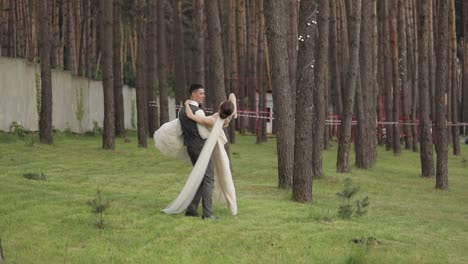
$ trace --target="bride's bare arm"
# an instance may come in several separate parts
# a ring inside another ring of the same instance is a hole
[[[213,115],[213,118],[211,117],[206,117],[195,115],[191,109],[189,105],[189,101],[187,100],[185,103],[185,107],[186,113],[188,118],[198,123],[206,126],[211,127],[214,125],[215,119],[212,119],[216,116]]]

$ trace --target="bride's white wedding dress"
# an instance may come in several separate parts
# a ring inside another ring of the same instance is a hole
[[[211,156],[213,157],[215,179],[213,197],[221,202],[226,203],[232,215],[237,215],[237,210],[236,195],[229,164],[229,159],[224,147],[227,142],[223,129],[224,119],[218,118],[210,131],[204,126],[198,124],[200,135],[204,138],[208,137],[196,163],[193,168],[182,190],[174,201],[173,201],[162,211],[167,214],[176,214],[185,210],[193,199],[202,181]],[[163,154],[177,159],[190,161],[186,148],[184,145],[182,131],[179,119],[175,119],[161,126],[153,135],[155,145]]]

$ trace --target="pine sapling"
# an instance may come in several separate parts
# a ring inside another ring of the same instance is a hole
[[[104,227],[104,222],[103,215],[104,211],[110,207],[110,202],[102,197],[102,192],[99,186],[98,185],[98,189],[96,193],[96,198],[92,200],[88,201],[88,205],[92,207],[92,212],[98,214],[100,218],[96,225],[98,228],[103,229]]]

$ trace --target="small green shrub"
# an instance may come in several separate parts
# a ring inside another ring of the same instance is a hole
[[[99,219],[96,225],[99,229],[104,229],[105,225],[103,217],[103,213],[110,207],[110,201],[107,201],[109,200],[103,198],[102,192],[99,186],[98,185],[98,189],[95,195],[95,199],[88,201],[88,205],[92,208],[92,212],[98,215]]]
[[[21,138],[25,138],[24,137],[26,134],[26,132],[23,126],[17,122],[12,122],[9,128],[10,130],[10,132],[14,133],[16,135]]]
[[[338,211],[338,216],[343,219],[351,219],[354,213],[354,217],[361,217],[367,213],[367,209],[369,205],[369,200],[367,196],[361,200],[355,200],[356,206],[356,210],[354,210],[351,200],[355,195],[359,192],[360,188],[359,186],[353,186],[351,178],[345,178],[344,189],[336,194],[344,200],[344,204],[340,205]]]

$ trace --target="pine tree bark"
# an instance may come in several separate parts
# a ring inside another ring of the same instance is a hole
[[[427,67],[419,67],[419,109],[420,143],[421,175],[424,177],[430,177],[434,176],[433,152],[432,137],[430,128],[431,126],[431,122],[429,117],[430,113],[430,109],[429,92],[430,88],[429,81],[429,72]],[[419,53],[419,58],[418,65],[427,65],[429,61],[429,46],[428,42],[429,38],[430,8],[429,1],[422,1],[420,5],[419,18],[419,47],[418,45]]]
[[[246,86],[248,82],[247,77],[247,71],[248,67],[247,60],[247,37],[246,4],[245,0],[239,0],[237,5],[238,19],[238,49],[239,77],[238,82],[239,88],[239,92],[238,96],[239,100],[239,110],[245,110],[244,100],[246,96]],[[239,116],[238,118],[240,134],[244,135],[246,131],[246,120],[244,116]]]
[[[164,5],[165,1],[161,0],[162,1],[157,1],[158,23],[158,62],[159,60],[158,67],[159,89],[159,93],[160,111],[159,110],[160,118],[160,125],[161,125],[169,121],[168,91],[167,78],[167,52],[166,35],[165,16],[165,12]],[[145,101],[145,105],[148,103]]]
[[[417,36],[418,28],[417,14],[416,1],[414,0],[409,2],[409,7],[410,21],[409,21],[411,36],[409,39],[410,43],[410,53],[413,53],[411,57],[413,77],[411,93],[412,99],[411,117],[412,119],[413,152],[419,152],[419,140],[417,121],[418,98],[419,76],[419,65],[418,61],[419,59],[418,40]]]
[[[39,132],[40,142],[44,144],[53,144],[52,117],[52,85],[50,59],[50,37],[48,13],[48,1],[36,1],[39,20],[39,49],[41,73],[41,106],[39,120]]]
[[[292,93],[292,98],[295,98],[296,84],[297,59],[298,53],[298,9],[299,1],[295,0],[288,0],[289,22],[288,39],[288,46],[289,68],[291,85]]]
[[[449,15],[449,7],[450,3],[447,1],[440,1],[438,6],[439,10],[436,58],[436,74],[435,107],[436,114],[435,127],[437,161],[436,172],[436,189],[447,190],[448,188],[448,164],[447,120],[445,85],[447,81],[448,52],[449,34],[448,36],[449,29],[448,25]]]
[[[340,45],[338,42],[338,28],[339,24],[337,18],[337,10],[336,1],[330,1],[330,36],[331,68],[331,72],[332,90],[335,92],[334,109],[336,115],[341,115],[342,109],[342,97],[341,93],[342,89],[341,84],[341,65],[338,60],[338,52]]]
[[[247,92],[248,104],[246,104],[247,111],[257,111],[256,93],[258,84],[257,73],[258,34],[258,30],[259,26],[257,12],[258,5],[257,4],[258,0],[251,0],[249,7],[249,13],[248,17],[249,21],[248,34],[249,34],[248,53],[249,60],[248,71],[248,81]],[[249,130],[252,134],[256,134],[256,119],[251,117],[248,120],[248,126]]]
[[[174,32],[173,31],[174,39],[174,46],[176,50],[175,55],[175,70],[174,72],[175,78],[174,82],[176,105],[183,104],[185,100],[187,92],[184,92],[188,89],[185,89],[186,83],[185,60],[185,47],[184,43],[182,23],[181,18],[182,14],[181,5],[181,0],[174,0],[173,3],[173,10]]]
[[[452,60],[450,61],[452,76],[451,85],[452,86],[448,88],[451,89],[452,98],[451,107],[451,118],[452,124],[456,124],[450,127],[450,131],[452,135],[453,154],[456,156],[460,156],[459,128],[457,125],[459,121],[458,114],[460,110],[458,101],[460,97],[458,91],[458,83],[457,48],[456,23],[455,4],[455,0],[450,1],[449,17],[450,47],[450,51],[452,55]]]
[[[390,121],[394,122],[393,129],[393,139],[392,143],[393,151],[395,155],[399,155],[401,153],[400,136],[400,131],[399,122],[401,102],[401,89],[399,77],[399,67],[398,44],[398,33],[397,27],[398,5],[398,0],[391,0],[390,17],[390,34],[392,57],[393,91],[393,112],[392,117],[394,118]]]
[[[259,4],[257,13],[259,26],[258,35],[258,54],[257,61],[258,69],[257,67],[258,85],[258,109],[260,118],[257,123],[258,127],[256,131],[256,144],[260,144],[264,142],[266,131],[263,129],[266,128],[266,121],[263,114],[266,110],[266,94],[265,55],[266,38],[265,33],[265,26],[263,4],[263,0],[259,0],[258,3]]]
[[[399,68],[399,80],[400,89],[402,94],[401,99],[401,110],[403,118],[403,126],[405,145],[405,149],[412,149],[412,140],[411,129],[409,125],[409,113],[410,93],[408,85],[409,80],[408,79],[409,74],[408,67],[408,59],[407,36],[407,31],[409,31],[406,26],[406,8],[405,3],[409,1],[398,0],[398,44]]]
[[[226,100],[225,86],[224,79],[224,60],[222,47],[221,28],[218,5],[218,1],[210,1],[206,3],[207,13],[207,19],[209,40],[209,44],[211,52],[210,63],[210,75],[212,79],[211,88],[213,91],[213,108],[217,109],[221,102]]]
[[[384,61],[385,91],[385,122],[393,122],[394,119],[393,114],[393,82],[394,84],[393,78],[392,55],[390,33],[390,22],[391,18],[390,14],[389,1],[384,1],[383,9],[384,17],[383,15],[384,39]],[[393,146],[393,124],[387,124],[385,128],[385,134],[386,150],[389,151]]]
[[[462,109],[463,119],[462,119],[464,123],[468,123],[468,4],[468,3],[463,2],[463,30],[464,34],[463,43],[463,67],[462,74],[463,78],[462,83]],[[468,136],[468,127],[464,127],[465,136]]]
[[[205,78],[204,45],[205,28],[204,25],[204,11],[205,5],[204,0],[193,0],[193,22],[194,26],[193,39],[193,45],[192,45],[194,57],[193,64],[193,75],[190,82],[205,85]]]
[[[103,149],[114,150],[115,148],[115,127],[114,92],[113,65],[112,67],[113,55],[113,49],[112,45],[113,35],[113,0],[101,0],[100,5],[102,14],[101,19],[101,36],[100,34],[102,53],[102,64],[104,104],[103,142]]]
[[[65,69],[70,71],[73,75],[77,75],[77,59],[76,61],[77,56],[76,54],[75,21],[73,13],[72,0],[66,0],[64,8],[66,13],[65,19],[66,19],[65,45],[66,56],[65,62]]]
[[[373,51],[372,39],[373,25],[371,20],[373,6],[370,2],[362,7],[360,43],[361,43],[360,49],[364,52],[360,52],[360,66],[359,64],[360,71],[361,85],[356,85],[356,109],[357,123],[355,141],[355,161],[356,167],[367,169],[373,166],[376,153],[375,145],[374,141],[376,140],[375,133],[375,106],[375,101],[376,99],[374,90],[376,85],[374,83],[375,79],[373,76]]]
[[[295,123],[294,152],[295,160],[294,158],[293,181],[293,200],[299,202],[310,202],[312,198],[313,168],[313,147],[314,142],[313,133],[311,128],[314,124],[313,102],[315,82],[314,65],[315,31],[315,25],[311,26],[310,22],[311,18],[315,16],[314,0],[302,0],[300,3],[298,33],[299,31],[299,45],[297,67],[297,82],[296,87],[297,91],[295,100],[296,104]]]
[[[274,115],[276,127],[278,162],[278,186],[281,188],[288,188],[292,186],[294,154],[294,142],[292,142],[292,135],[294,135],[294,115],[293,100],[291,97],[291,89],[289,77],[289,63],[287,49],[288,45],[287,34],[287,18],[282,14],[287,8],[287,2],[283,1],[269,0],[264,0],[266,27],[271,74],[271,82],[273,93],[273,99]]]
[[[157,21],[157,0],[147,0],[147,20],[146,25],[147,29],[146,48],[146,57],[147,61],[146,68],[147,72],[146,79],[146,98],[148,122],[148,132],[150,136],[156,131],[159,126],[158,111],[158,107],[152,103],[156,101],[156,95],[158,79],[157,58],[157,32],[158,28]],[[177,80],[180,76],[176,75],[176,85],[180,85]],[[184,54],[184,50],[177,50],[178,53]],[[182,78],[184,84],[186,78]]]
[[[123,85],[122,75],[123,77],[122,69],[121,38],[121,0],[113,0],[113,40],[112,38],[113,46],[113,71],[114,81],[113,85],[114,95],[114,102],[115,124],[115,133],[117,137],[125,137],[124,110],[124,105],[122,89]],[[89,64],[90,62],[88,53],[86,56],[86,75],[91,74],[88,71]],[[85,27],[88,28],[88,24],[87,26],[85,22]],[[89,43],[87,41],[87,48]]]
[[[348,89],[345,89],[343,105],[343,111],[340,129],[339,138],[337,160],[337,172],[346,173],[351,171],[350,164],[349,165],[351,136],[352,120],[354,105],[355,89],[356,91],[359,57],[359,43],[360,35],[361,13],[361,0],[357,0],[354,4],[353,11],[350,17],[350,61],[347,76],[347,83]]]
[[[146,2],[145,0],[137,0],[136,5],[136,26],[138,42],[136,64],[137,64],[136,75],[136,94],[137,116],[137,122],[138,146],[145,148],[147,147],[147,122],[146,118],[147,114],[145,112],[147,111],[146,90],[145,80],[146,66],[145,39],[145,25],[144,25]],[[161,64],[163,63],[161,60]]]
[[[228,34],[229,70],[229,76],[227,79],[229,83],[229,93],[233,93],[238,94],[238,77],[239,67],[238,63],[237,40],[237,34],[236,27],[237,23],[236,14],[236,0],[229,0],[228,25]],[[228,129],[228,135],[230,143],[235,143],[235,122],[230,122]],[[263,0],[258,0],[261,2]]]
[[[330,13],[329,0],[318,0],[318,17],[317,21],[318,25],[318,33],[316,53],[315,82],[313,93],[314,113],[313,138],[313,159],[312,157],[313,165],[313,177],[319,177],[323,176],[322,165],[322,153],[324,146],[325,114],[326,114],[325,91],[327,88],[327,75],[329,63],[328,58],[329,60],[329,21]]]
[[[92,69],[91,69],[93,53],[92,48],[92,38],[93,40],[91,24],[92,19],[91,12],[91,0],[84,0],[84,4],[85,14],[84,13],[85,21],[85,30],[86,34],[85,41],[85,51],[86,49],[85,58],[85,76],[89,79],[93,78],[92,77]],[[116,126],[116,132],[118,136],[119,134],[119,130]],[[112,36],[116,37],[118,36],[114,31]],[[115,78],[118,78],[117,75],[113,74]],[[120,0],[116,0],[116,2],[120,2]],[[116,23],[116,21],[115,20],[114,23],[114,27]],[[116,115],[118,115],[118,113],[116,110]],[[115,82],[118,79],[114,79]],[[120,16],[118,15],[116,14],[116,16]],[[117,120],[116,123],[117,125]]]

